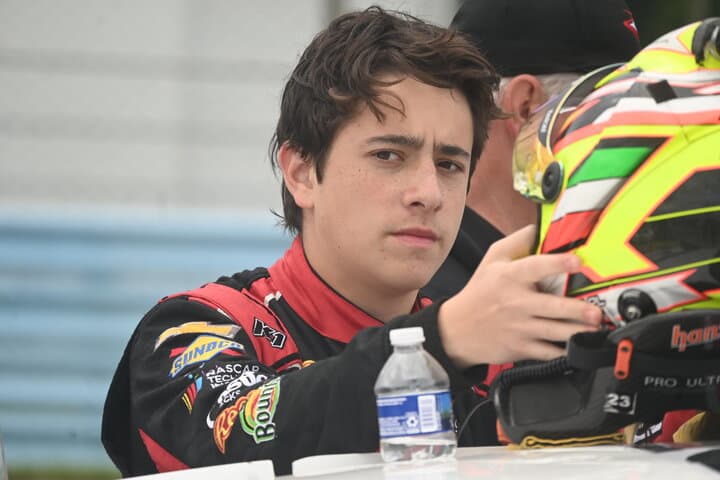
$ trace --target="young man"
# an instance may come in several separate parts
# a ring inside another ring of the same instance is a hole
[[[448,258],[423,293],[435,299],[454,295],[466,284],[490,245],[494,242],[526,225],[535,223],[537,206],[517,193],[513,188],[512,167],[513,149],[518,132],[533,111],[552,96],[558,94],[581,74],[609,64],[628,61],[639,49],[638,35],[632,15],[624,0],[543,0],[466,0],[451,21],[451,27],[468,36],[503,77],[497,99],[498,105],[508,116],[491,122],[488,139],[471,180],[466,209],[457,240]]]
[[[284,216],[287,227],[298,234],[290,250],[272,266],[239,273],[193,291],[166,297],[144,317],[128,344],[108,394],[103,421],[103,443],[123,476],[238,461],[273,459],[277,475],[289,473],[292,460],[314,454],[375,451],[379,443],[373,384],[391,349],[387,333],[393,328],[423,326],[427,349],[448,371],[458,422],[477,402],[471,386],[485,378],[487,364],[526,358],[548,359],[562,352],[546,341],[563,341],[576,332],[596,329],[601,312],[583,301],[540,294],[533,287],[542,277],[579,269],[578,258],[571,255],[526,257],[535,232],[529,227],[495,246],[464,292],[443,303],[426,308],[417,293],[447,256],[460,224],[470,174],[483,145],[488,123],[496,114],[491,92],[497,81],[491,67],[471,44],[457,34],[410,17],[373,8],[337,18],[307,47],[285,88],[274,144],[273,164],[282,171]],[[467,429],[482,431],[476,435],[495,438],[494,425],[469,423]]]

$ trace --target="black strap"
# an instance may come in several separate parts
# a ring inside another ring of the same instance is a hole
[[[641,352],[632,352],[630,364],[630,374],[635,377],[639,372],[644,375],[689,376],[716,375],[720,374],[720,362],[717,357],[711,358],[681,358]],[[567,360],[567,365],[572,368],[587,370],[592,370],[615,365],[617,350],[617,344],[606,342],[607,332],[593,332],[574,335],[570,340],[568,347]]]
[[[594,370],[603,367],[614,365],[616,356],[616,346],[607,343],[608,330],[603,331],[574,334],[568,342],[567,361],[569,367],[585,370]]]

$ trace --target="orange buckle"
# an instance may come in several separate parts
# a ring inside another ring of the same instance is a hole
[[[496,431],[499,443],[504,444],[511,444],[512,442],[507,436],[504,431],[501,425],[499,420],[496,420]]]
[[[623,380],[628,378],[630,371],[630,365],[633,349],[633,342],[629,339],[624,339],[619,342],[617,349],[614,371],[614,375],[618,380]]]

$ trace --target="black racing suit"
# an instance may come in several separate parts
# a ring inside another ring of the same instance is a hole
[[[456,423],[462,425],[472,408],[481,403],[487,369],[484,365],[460,372],[452,364],[442,348],[437,321],[438,303],[422,309],[418,300],[414,314],[398,317],[385,324],[345,300],[320,279],[308,264],[298,238],[284,256],[268,269],[260,268],[221,278],[210,287],[241,292],[233,306],[235,319],[217,305],[184,293],[163,300],[145,315],[130,339],[112,382],[105,405],[102,438],[109,455],[124,476],[242,461],[273,459],[276,475],[290,473],[291,461],[308,455],[377,451],[379,444],[375,399],[372,387],[380,370],[390,354],[389,329],[422,325],[426,339],[424,346],[449,373]],[[497,445],[495,422],[473,414],[460,440],[460,445]],[[493,410],[489,402],[477,410]]]

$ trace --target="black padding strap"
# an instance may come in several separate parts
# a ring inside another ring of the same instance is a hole
[[[635,377],[639,373],[643,375],[665,375],[692,376],[720,374],[720,362],[717,357],[713,358],[679,358],[641,352],[632,352],[630,374]],[[607,341],[607,332],[578,333],[572,337],[569,342],[567,356],[567,366],[573,368],[584,370],[595,370],[599,368],[614,366],[616,359],[618,345]]]

